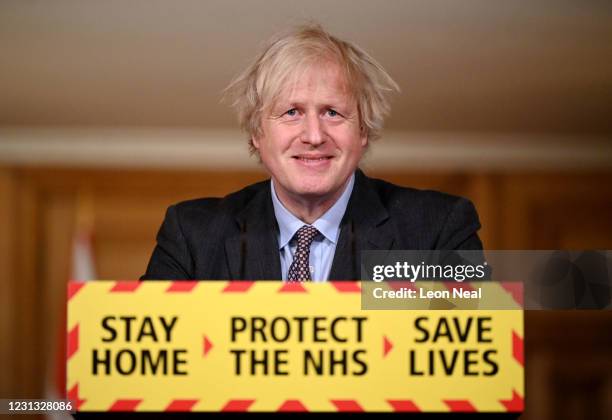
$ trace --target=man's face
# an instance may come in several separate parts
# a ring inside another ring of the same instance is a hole
[[[337,65],[331,64],[311,65],[295,83],[285,87],[276,103],[262,117],[262,134],[252,140],[264,165],[274,180],[277,193],[281,200],[311,200],[320,201],[335,200],[340,196],[347,181],[358,165],[367,142],[367,136],[361,132],[357,104],[345,89],[344,79]]]

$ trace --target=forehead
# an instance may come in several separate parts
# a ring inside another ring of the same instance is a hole
[[[339,103],[348,103],[352,102],[352,97],[345,73],[340,68],[338,64],[328,62],[323,63],[313,63],[302,68],[291,72],[283,83],[279,87],[278,91],[271,105],[290,102],[297,102],[308,103],[312,102]]]

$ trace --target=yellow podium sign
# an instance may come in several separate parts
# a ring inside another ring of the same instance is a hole
[[[81,411],[247,411],[260,412],[283,411],[425,411],[442,412],[457,411],[514,412],[523,410],[523,310],[362,310],[359,282],[300,283],[225,281],[151,281],[70,283],[68,291],[68,328],[67,393]]]

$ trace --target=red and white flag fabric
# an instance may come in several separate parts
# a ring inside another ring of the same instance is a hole
[[[89,229],[77,231],[73,239],[72,250],[72,266],[70,280],[73,281],[88,281],[96,279],[96,273],[93,248],[93,232]]]
[[[79,195],[76,210],[75,227],[72,239],[70,262],[70,271],[69,280],[79,282],[91,281],[97,278],[93,242],[93,211],[90,196]],[[51,367],[46,386],[46,398],[55,399],[66,398],[66,322],[67,316],[65,294],[62,299],[62,310],[58,327],[58,335],[54,351],[54,365]],[[46,417],[52,419],[68,419],[73,417],[69,415],[54,414]]]

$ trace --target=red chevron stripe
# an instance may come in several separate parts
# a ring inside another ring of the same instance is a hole
[[[253,286],[255,282],[253,281],[229,281],[226,286],[222,291],[222,293],[227,293],[246,292]]]
[[[339,292],[342,293],[360,293],[361,291],[360,283],[353,281],[333,281],[329,283]]]
[[[253,398],[249,400],[229,400],[226,404],[221,410],[223,412],[246,412],[249,408],[255,401]]]
[[[449,408],[451,412],[477,412],[476,408],[471,404],[469,400],[444,400],[444,402]]]
[[[391,406],[395,412],[419,412],[421,411],[417,405],[411,400],[387,400],[387,403],[391,405]]]
[[[107,411],[115,411],[128,412],[135,411],[137,407],[142,401],[142,399],[118,399],[111,405]]]
[[[298,400],[287,400],[278,408],[277,412],[308,412],[308,409]]]
[[[524,401],[522,397],[513,389],[512,394],[512,398],[508,400],[499,400],[501,404],[505,407],[508,412],[522,412],[524,409]]]
[[[445,281],[444,283],[445,287],[451,291],[455,289],[461,288],[461,289],[469,291],[474,291],[475,289],[472,285],[466,282],[467,283],[452,281]]]
[[[405,288],[411,290],[416,290],[416,288],[415,284],[409,281],[389,281],[384,283],[393,290],[397,291],[398,290],[402,290],[400,289]]]
[[[79,347],[79,324],[77,324],[68,332],[67,339],[67,361],[78,351]]]
[[[295,293],[295,292],[299,293],[303,293],[307,292],[306,288],[304,286],[301,282],[287,282],[283,284],[281,288],[279,288],[278,293]]]
[[[76,410],[78,411],[83,404],[88,400],[84,399],[80,399],[79,396],[79,386],[78,381],[68,392],[67,398],[68,397],[76,406]]]
[[[512,340],[513,356],[521,366],[524,366],[524,353],[523,340],[513,329],[512,334]]]
[[[67,300],[70,301],[79,290],[81,290],[86,283],[84,282],[69,282],[67,286]]]
[[[111,293],[120,292],[133,292],[137,290],[142,284],[142,282],[138,281],[116,281],[112,289],[110,291]]]
[[[356,400],[330,400],[339,412],[363,412],[363,409]]]
[[[524,299],[523,284],[522,282],[501,282],[500,284],[502,288],[504,288],[507,292],[511,294],[512,297],[516,303],[523,307],[524,303]]]
[[[198,282],[196,281],[175,281],[166,289],[166,293],[171,293],[173,292],[186,293],[190,292],[197,286]]]
[[[198,403],[199,399],[176,399],[171,401],[169,405],[166,407],[164,411],[169,412],[188,412],[192,411],[194,405]]]

